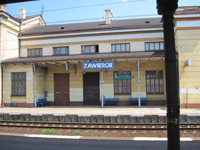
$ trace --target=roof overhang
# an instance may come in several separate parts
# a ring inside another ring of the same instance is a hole
[[[133,52],[115,53],[107,53],[89,54],[79,54],[75,55],[59,56],[52,56],[34,57],[15,58],[12,59],[2,60],[2,64],[29,63],[45,63],[43,64],[50,63],[57,64],[60,62],[64,63],[68,62],[75,63],[79,62],[80,63],[86,61],[90,61],[115,60],[119,62],[130,62],[134,60],[135,59],[142,58],[140,59],[147,58],[149,59],[144,59],[147,60],[148,60],[153,57],[160,57],[160,58],[164,57],[164,51],[160,52],[161,51],[155,52],[137,51],[138,52]]]

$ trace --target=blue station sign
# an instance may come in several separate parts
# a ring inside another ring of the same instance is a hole
[[[103,70],[114,69],[114,62],[112,61],[102,61],[100,62],[83,62],[82,65],[82,69],[85,70]]]

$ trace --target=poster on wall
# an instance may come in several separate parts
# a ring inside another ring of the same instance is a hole
[[[131,71],[114,71],[114,73],[113,71],[114,79],[131,79]]]

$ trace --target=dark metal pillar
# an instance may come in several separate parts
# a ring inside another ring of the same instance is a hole
[[[180,150],[180,138],[179,119],[180,110],[179,112],[180,105],[179,94],[179,86],[178,65],[178,61],[175,48],[174,26],[174,19],[173,15],[178,6],[178,0],[157,0],[157,4],[158,14],[162,16],[164,32],[165,55],[165,67],[166,77],[165,75],[166,81],[166,89],[167,109],[167,114],[168,142],[168,150]]]

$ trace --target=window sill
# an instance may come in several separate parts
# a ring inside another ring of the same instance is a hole
[[[151,94],[149,95],[156,94],[165,94],[163,93],[145,93],[147,94]]]
[[[165,50],[144,50],[147,52],[163,52]]]
[[[114,93],[114,95],[131,95],[131,93]]]
[[[129,53],[131,51],[111,51],[111,53]]]
[[[53,56],[68,56],[70,54],[53,54]]]
[[[40,55],[41,56],[26,56],[30,58],[39,57],[44,57]]]
[[[86,55],[95,54],[99,54],[99,52],[95,52],[93,53],[82,53],[80,54]]]
[[[9,97],[26,97],[26,95],[12,95]]]

